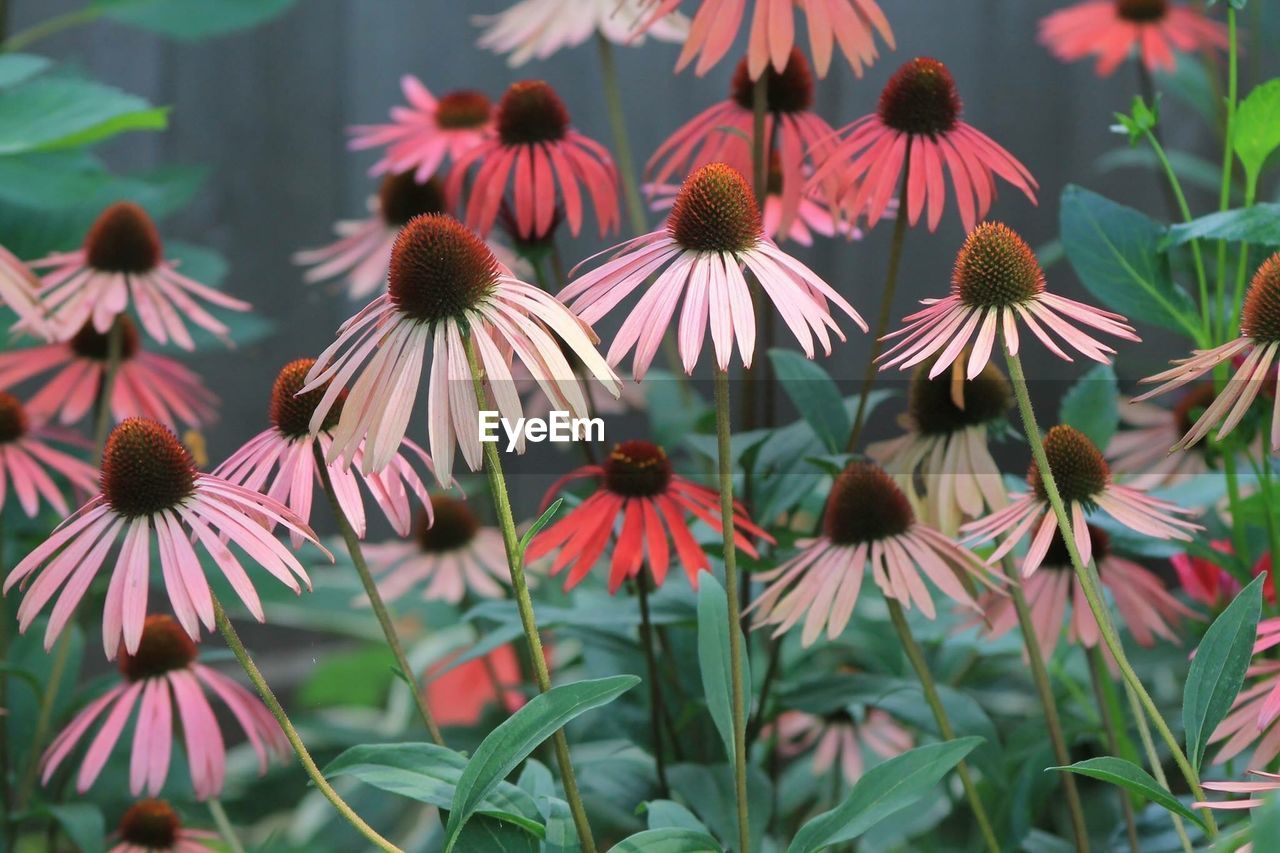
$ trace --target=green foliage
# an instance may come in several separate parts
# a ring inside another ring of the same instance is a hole
[[[851,418],[845,408],[838,388],[821,366],[801,354],[791,350],[773,349],[768,354],[778,383],[804,419],[817,435],[829,452],[835,453],[843,450],[852,428]]]
[[[140,97],[128,94],[116,88],[64,73],[29,76],[0,89],[0,113],[5,119],[0,125],[0,155],[11,155],[88,145],[128,131],[164,129],[167,125],[167,109],[154,107]]]
[[[732,710],[732,668],[729,643],[729,618],[725,590],[711,574],[703,573],[700,580],[698,594],[698,655],[704,693],[709,711],[723,742],[729,762],[735,762],[733,715]],[[751,696],[751,673],[744,660],[742,675],[744,696]],[[738,632],[742,648],[748,648],[738,626],[732,626]]]
[[[1161,245],[1164,249],[1184,244],[1196,239],[1241,242],[1271,246],[1280,246],[1280,204],[1270,203],[1259,203],[1249,207],[1212,213],[1171,227]]]
[[[391,685],[393,674],[389,668],[395,665],[394,657],[385,645],[372,644],[349,652],[331,653],[319,660],[298,690],[298,701],[310,708],[377,706],[383,702]]]
[[[1240,103],[1237,109],[1232,135],[1233,147],[1245,170],[1247,183],[1254,185],[1268,156],[1280,145],[1280,79],[1273,79],[1256,87]]]
[[[1118,385],[1113,367],[1109,364],[1101,364],[1092,368],[1073,385],[1063,396],[1059,411],[1059,421],[1082,431],[1099,449],[1105,449],[1118,426]]]
[[[1078,762],[1069,766],[1054,767],[1050,769],[1074,773],[1114,784],[1155,803],[1165,809],[1186,819],[1203,826],[1203,820],[1175,797],[1141,767],[1119,757],[1105,756]]]
[[[297,0],[94,0],[93,5],[108,18],[176,39],[191,41],[224,35],[263,24],[278,18],[294,6]]]
[[[633,835],[619,842],[610,849],[612,853],[721,853],[723,846],[712,837],[704,832],[684,828],[668,827],[657,829],[649,829]]]

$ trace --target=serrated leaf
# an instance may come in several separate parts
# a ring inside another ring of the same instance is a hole
[[[668,827],[664,828],[644,830],[622,840],[610,848],[611,853],[722,853],[724,848],[711,836],[703,832],[685,828]]]
[[[95,0],[94,5],[102,9],[105,17],[180,40],[196,40],[218,36],[260,25],[278,17],[290,9],[297,0]]]
[[[802,417],[812,428],[829,452],[835,453],[843,450],[853,427],[837,386],[821,366],[797,352],[781,349],[772,349],[768,353],[777,381]]]
[[[712,575],[705,573],[700,576],[698,595],[698,655],[704,694],[712,719],[722,739],[730,765],[735,764],[735,747],[732,698],[732,670],[729,640],[729,617],[725,590]],[[743,696],[752,696],[751,677],[744,655],[742,670]],[[738,625],[732,629],[739,632],[743,650],[747,647]]]
[[[1083,433],[1101,450],[1106,448],[1118,425],[1118,384],[1112,365],[1100,363],[1088,371],[1065,393],[1060,404],[1059,422],[1073,427]]]
[[[1232,131],[1232,140],[1235,151],[1245,169],[1249,182],[1255,183],[1268,156],[1280,145],[1280,79],[1273,79],[1255,87],[1238,106]]]
[[[1199,239],[1241,242],[1270,246],[1280,245],[1280,204],[1260,203],[1250,207],[1217,212],[1195,219],[1190,222],[1172,226],[1161,245],[1165,249]]]
[[[1111,755],[1078,762],[1069,766],[1056,766],[1048,769],[1074,773],[1114,784],[1155,803],[1165,809],[1197,824],[1203,826],[1203,820],[1175,797],[1142,768],[1126,760]]]

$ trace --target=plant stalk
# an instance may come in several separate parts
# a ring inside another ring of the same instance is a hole
[[[1110,679],[1103,656],[1097,646],[1087,650],[1092,684],[1101,723],[1106,735],[1108,751],[1113,755],[1120,756],[1121,746],[1119,729],[1107,695]],[[1121,804],[1126,826],[1126,834],[1132,853],[1140,853],[1141,848],[1136,828],[1133,803],[1129,793],[1121,787],[1116,789]]]
[[[238,837],[220,800],[212,797],[208,802],[208,806],[211,816],[220,835],[231,853],[245,853],[245,850]]]
[[[123,354],[124,325],[121,319],[118,315],[114,320],[108,332],[107,347],[107,357],[101,385],[98,391],[97,409],[95,415],[94,438],[95,458],[100,466],[105,446],[111,430],[112,422],[112,410],[111,401]]]
[[[643,570],[634,582],[641,620],[639,631],[645,659],[647,676],[650,683],[650,722],[652,733],[656,774],[659,785],[659,797],[669,798],[669,785],[666,773],[666,762],[663,731],[664,702],[661,681],[654,644],[648,596],[648,580]]]

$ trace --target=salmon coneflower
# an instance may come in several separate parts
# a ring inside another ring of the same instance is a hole
[[[45,649],[50,648],[102,567],[117,540],[123,538],[106,593],[102,626],[104,650],[111,660],[120,648],[135,654],[142,640],[148,600],[152,544],[156,546],[168,599],[180,624],[194,640],[202,623],[211,631],[215,623],[211,593],[194,542],[224,575],[250,612],[260,621],[265,621],[261,602],[230,543],[296,593],[300,592],[299,578],[310,587],[307,573],[295,555],[263,527],[263,518],[300,533],[331,559],[311,529],[287,508],[268,497],[197,470],[189,452],[167,428],[153,421],[132,417],[113,429],[104,448],[98,494],[77,510],[14,568],[4,583],[5,593],[21,582],[27,592],[18,609],[19,630],[24,633],[61,587],[44,635]]]
[[[168,802],[157,799],[144,799],[133,804],[123,815],[114,834],[115,843],[108,849],[108,853],[215,853],[221,849],[221,840],[217,833],[207,830],[194,829],[184,826],[177,813]]]
[[[1209,350],[1197,350],[1188,358],[1176,361],[1172,369],[1140,380],[1141,383],[1161,383],[1158,387],[1135,398],[1139,402],[1183,386],[1204,377],[1220,365],[1230,362],[1238,356],[1244,357],[1220,394],[1213,400],[1183,437],[1173,444],[1171,451],[1182,450],[1200,441],[1216,426],[1219,440],[1228,435],[1241,421],[1266,385],[1280,392],[1280,381],[1274,368],[1280,358],[1280,253],[1275,253],[1263,262],[1254,274],[1245,297],[1240,326],[1240,337]],[[1269,439],[1270,452],[1280,454],[1280,416],[1272,415]],[[1280,413],[1280,393],[1275,393],[1274,413]]]
[[[1268,653],[1280,644],[1280,618],[1263,618],[1259,623],[1253,651],[1254,658],[1245,675],[1252,683],[1242,689],[1236,697],[1230,711],[1210,737],[1210,744],[1221,744],[1212,763],[1222,764],[1241,754],[1250,746],[1255,746],[1248,762],[1257,767],[1268,767],[1280,753],[1280,678],[1280,661]]]
[[[692,373],[700,354],[705,334],[709,326],[719,369],[727,371],[735,339],[743,365],[750,367],[755,348],[755,311],[742,267],[751,270],[765,296],[779,312],[809,358],[815,357],[814,337],[830,355],[832,334],[845,340],[829,311],[829,299],[866,332],[868,326],[855,309],[822,279],[764,235],[760,213],[748,181],[730,165],[715,163],[703,166],[685,180],[664,228],[627,241],[612,250],[604,264],[572,281],[558,296],[586,322],[593,325],[627,296],[657,275],[612,341],[607,360],[616,366],[634,347],[633,377],[642,380],[683,296],[677,343],[685,372]]]
[[[424,680],[429,704],[436,709],[436,718],[441,726],[472,726],[481,722],[486,708],[501,701],[502,710],[509,715],[522,707],[527,699],[522,691],[523,678],[516,650],[512,644],[497,647],[485,655],[454,665],[457,654],[440,662],[429,669]],[[497,694],[502,687],[502,696]]]
[[[800,711],[784,711],[775,722],[762,731],[762,739],[775,734],[779,754],[786,759],[812,753],[811,771],[814,776],[823,776],[838,766],[845,782],[851,786],[861,778],[864,768],[864,749],[885,760],[900,754],[914,747],[914,739],[910,732],[885,711],[869,707],[858,720],[848,710],[842,709],[821,716]]]
[[[471,187],[465,191],[466,225],[486,236],[493,227],[509,182],[519,239],[532,239],[548,233],[559,206],[572,235],[579,234],[583,220],[583,189],[592,201],[601,236],[619,227],[618,174],[607,148],[572,128],[568,111],[557,92],[543,80],[526,80],[511,84],[496,108],[494,132],[457,159],[446,183],[447,197],[462,209],[464,181],[472,166],[476,167]]]
[[[1091,56],[1097,57],[1096,73],[1103,77],[1111,75],[1120,64],[1134,54],[1148,71],[1173,71],[1178,53],[1192,54],[1208,50],[1225,50],[1228,45],[1228,32],[1222,24],[1211,20],[1200,10],[1167,0],[1088,0],[1053,12],[1040,21],[1039,40],[1062,62],[1072,62]]]
[[[139,646],[132,652],[120,648],[119,669],[123,681],[86,706],[53,741],[41,759],[42,783],[47,785],[57,770],[100,719],[101,725],[90,742],[76,778],[76,790],[82,795],[93,785],[136,710],[129,774],[131,795],[159,794],[168,776],[173,742],[180,724],[192,785],[198,800],[219,796],[224,784],[227,749],[208,693],[218,698],[234,718],[258,756],[260,774],[266,772],[269,753],[285,756],[290,748],[282,730],[258,697],[230,678],[199,662],[196,644],[176,621],[167,615],[146,616]]]
[[[819,75],[825,78],[837,43],[857,77],[878,58],[877,34],[889,49],[895,48],[894,37],[887,19],[875,0],[755,0],[750,30],[748,61],[750,76],[757,80],[770,64],[776,72],[783,69],[795,44],[794,8],[798,6],[805,15],[813,61]],[[689,33],[675,69],[681,71],[697,56],[695,74],[702,76],[726,55],[734,42],[746,11],[744,0],[703,0],[693,18]],[[639,27],[642,33],[679,7],[682,0],[643,0],[653,9]]]
[[[904,327],[887,335],[886,340],[898,339],[877,360],[882,370],[895,366],[903,370],[934,358],[929,376],[940,376],[968,349],[966,378],[977,377],[988,363],[998,336],[1002,333],[1008,352],[1016,357],[1019,350],[1019,323],[1024,324],[1051,352],[1067,361],[1073,360],[1048,332],[1053,331],[1068,347],[1097,362],[1107,364],[1115,351],[1077,328],[1076,322],[1132,342],[1140,340],[1122,316],[1047,291],[1043,271],[1034,253],[1019,235],[1000,222],[985,222],[969,233],[957,256],[949,296],[921,301],[927,307],[904,318]]]
[[[964,229],[969,232],[986,215],[996,194],[995,176],[1003,178],[1036,204],[1037,183],[1025,166],[986,135],[961,120],[962,105],[952,74],[942,62],[921,56],[904,64],[888,81],[881,93],[876,111],[842,128],[810,182],[815,188],[836,187],[830,202],[839,206],[850,216],[866,215],[870,224],[880,219],[891,200],[898,197],[900,178],[906,170],[905,200],[910,224],[915,225],[928,207],[928,230],[937,230],[947,197],[944,169],[949,173]]]
[[[645,35],[664,42],[680,43],[687,37],[689,22],[683,15],[673,12],[653,22],[643,35],[637,35],[636,28],[648,0],[521,0],[497,14],[471,16],[472,23],[485,30],[477,42],[479,47],[507,57],[509,67],[518,67],[533,59],[544,60],[561,50],[579,46],[596,34],[614,44],[625,46],[643,44]]]
[[[1225,559],[1218,560],[1188,553],[1171,555],[1169,559],[1182,589],[1192,600],[1216,609],[1230,602],[1241,589],[1241,585],[1224,566]],[[1210,550],[1228,557],[1235,552],[1230,540],[1212,540],[1207,543]],[[1270,575],[1263,584],[1272,586],[1269,600],[1274,601],[1274,590],[1273,579]]]
[[[564,589],[571,589],[587,576],[612,541],[614,545],[609,567],[608,588],[613,595],[627,579],[637,577],[646,563],[656,587],[665,583],[674,544],[676,561],[683,567],[692,586],[697,587],[699,571],[711,571],[710,562],[692,534],[690,516],[722,535],[719,492],[676,474],[663,448],[646,441],[632,440],[617,444],[603,464],[582,466],[559,479],[546,493],[543,510],[566,484],[581,479],[595,479],[596,490],[561,519],[538,534],[527,549],[530,561],[556,553],[550,569],[552,576],[569,567]],[[753,557],[759,556],[751,537],[772,543],[772,537],[752,522],[743,506],[735,502],[733,538],[737,549]]]
[[[484,525],[465,501],[442,494],[431,494],[427,508],[418,515],[411,538],[367,545],[364,550],[372,573],[379,576],[378,591],[387,603],[400,598],[416,585],[424,584],[421,595],[424,600],[438,600],[457,605],[468,596],[487,598],[505,598],[508,580],[507,561],[501,532],[496,528]]]
[[[218,398],[207,388],[199,375],[174,359],[144,349],[134,322],[127,316],[120,316],[120,351],[109,402],[112,419],[119,422],[131,417],[149,418],[175,430],[181,425],[194,430],[209,426],[217,417]],[[68,340],[0,354],[0,389],[9,389],[45,372],[55,371],[31,398],[27,407],[33,415],[55,419],[64,426],[78,423],[92,411],[104,382],[110,353],[109,333],[99,332],[90,321]]]
[[[1000,434],[1007,430],[1006,416],[1013,403],[1011,388],[1004,374],[990,363],[973,379],[965,379],[958,360],[946,376],[929,377],[929,364],[918,365],[908,387],[908,410],[900,421],[907,433],[894,439],[873,443],[867,447],[867,455],[886,469],[911,498],[926,522],[948,536],[955,535],[962,520],[980,517],[984,512],[1002,508],[1008,502],[1002,476],[987,446],[992,433]]]
[[[61,490],[51,475],[62,477],[74,488],[86,494],[94,492],[97,471],[92,466],[54,447],[52,441],[74,445],[77,437],[73,435],[61,435],[37,422],[33,423],[27,408],[13,395],[0,391],[0,511],[4,508],[7,496],[11,491],[25,515],[34,519],[42,500],[60,515],[65,516],[69,508]]]
[[[342,411],[345,396],[340,394],[317,431],[311,431],[311,418],[326,389],[322,386],[299,395],[315,359],[305,358],[286,363],[277,376],[272,389],[268,413],[271,426],[245,443],[213,472],[214,476],[263,494],[289,508],[303,523],[309,523],[315,488],[322,480],[316,447],[326,456],[333,442],[332,433]],[[377,473],[359,474],[360,449],[355,452],[356,469],[336,463],[327,464],[335,499],[358,538],[363,538],[367,529],[365,507],[360,488],[361,481],[396,533],[406,536],[412,523],[411,495],[430,511],[426,486],[414,466],[415,461],[430,473],[432,461],[420,447],[406,439],[388,465]],[[291,537],[294,548],[301,546],[302,534],[293,530]]]
[[[1170,410],[1150,403],[1131,402],[1127,397],[1122,399],[1118,407],[1120,423],[1128,428],[1115,431],[1105,451],[1114,473],[1138,488],[1151,489],[1175,485],[1211,471],[1208,459],[1203,452],[1170,453],[1169,449],[1193,428],[1195,423],[1214,401],[1216,390],[1212,382],[1203,382],[1186,391]]]
[[[147,212],[132,202],[118,202],[105,209],[89,229],[81,250],[54,254],[30,264],[33,268],[49,270],[43,275],[40,298],[59,339],[73,336],[89,321],[100,334],[109,331],[115,318],[132,308],[147,335],[161,344],[170,343],[190,351],[196,347],[187,326],[188,322],[229,343],[229,328],[201,306],[202,302],[221,309],[244,312],[252,306],[181,274],[176,261],[166,258],[158,230]]]
[[[436,214],[417,217],[404,227],[392,253],[387,290],[341,326],[337,340],[324,351],[307,374],[304,394],[328,384],[309,422],[312,433],[322,431],[340,397],[345,395],[326,459],[358,460],[361,472],[381,471],[396,457],[405,435],[427,352],[433,353],[428,388],[429,446],[437,480],[444,489],[451,486],[455,443],[471,470],[480,469],[482,450],[478,435],[479,409],[468,358],[470,345],[492,389],[496,411],[513,423],[524,414],[510,369],[513,352],[560,409],[582,418],[588,413],[582,387],[560,344],[575,355],[585,371],[616,395],[618,378],[595,349],[597,339],[590,327],[549,294],[514,277],[478,236],[450,216]]]
[[[1094,443],[1079,430],[1067,425],[1056,425],[1045,433],[1043,443],[1051,474],[1070,517],[1076,547],[1085,565],[1092,559],[1092,540],[1086,520],[1089,513],[1100,510],[1122,525],[1144,535],[1158,539],[1188,541],[1201,526],[1180,517],[1194,512],[1150,496],[1136,488],[1114,483],[1107,463]],[[1029,491],[1011,495],[1011,504],[982,519],[963,525],[964,543],[971,547],[1004,538],[987,560],[989,565],[995,564],[1029,533],[1034,531],[1032,542],[1022,562],[1022,577],[1030,577],[1043,563],[1059,529],[1039,470],[1033,461],[1027,476]]]
[[[808,648],[824,631],[831,640],[843,633],[855,608],[865,573],[869,570],[882,593],[908,609],[915,605],[929,620],[937,617],[933,598],[921,576],[927,577],[947,597],[975,609],[978,605],[966,587],[971,580],[992,588],[996,581],[973,554],[917,518],[906,495],[882,469],[869,463],[852,461],[835,480],[828,498],[820,537],[796,542],[801,552],[778,567],[754,576],[768,586],[743,614],[755,611],[754,628],[774,626],[773,636],[778,637],[803,620],[802,645]]]
[[[449,161],[455,162],[470,150],[480,144],[492,126],[492,109],[490,99],[481,92],[473,90],[456,90],[436,98],[419,79],[407,74],[399,81],[408,106],[392,107],[389,124],[360,125],[349,128],[351,138],[349,146],[353,151],[385,146],[386,152],[370,169],[371,176],[411,172],[417,181],[426,182]]]
[[[38,296],[39,280],[23,262],[0,244],[0,306],[6,306],[16,314],[21,326],[41,336],[45,335],[44,311]]]

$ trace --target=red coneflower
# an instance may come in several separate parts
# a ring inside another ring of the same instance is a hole
[[[852,785],[862,776],[864,765],[863,750],[868,750],[883,759],[891,758],[913,748],[914,739],[910,732],[886,712],[876,708],[869,708],[859,721],[845,708],[822,716],[799,711],[785,711],[761,733],[763,738],[776,733],[778,753],[786,759],[812,752],[811,773],[816,776],[826,775],[837,763],[846,783]]]
[[[216,832],[189,828],[183,825],[178,815],[166,801],[155,799],[144,799],[133,804],[123,815],[114,834],[116,843],[109,849],[109,853],[212,853],[221,849],[219,836]]]
[[[1202,11],[1166,0],[1088,0],[1049,14],[1040,21],[1039,39],[1060,61],[1073,62],[1091,55],[1097,57],[1096,74],[1107,77],[1125,60],[1134,53],[1149,71],[1174,70],[1177,52],[1194,53],[1209,49],[1227,49],[1228,35],[1224,25],[1207,18]]]
[[[0,511],[3,507],[10,488],[26,516],[33,518],[37,513],[41,499],[61,515],[67,515],[68,506],[62,492],[50,474],[59,475],[79,491],[88,494],[94,490],[97,472],[93,467],[74,457],[54,448],[50,442],[74,443],[77,437],[73,435],[60,435],[38,423],[32,423],[27,410],[19,400],[11,394],[0,392]]]
[[[479,723],[486,708],[501,699],[502,709],[509,715],[525,705],[525,696],[521,689],[523,678],[515,648],[508,644],[496,648],[487,654],[454,666],[451,658],[442,661],[428,670],[425,680],[428,703],[434,709],[437,722],[443,726],[470,726]],[[497,695],[500,686],[503,695]]]
[[[409,105],[392,107],[390,124],[352,126],[349,130],[352,136],[349,146],[353,151],[386,146],[385,155],[369,169],[371,175],[411,172],[419,182],[425,182],[439,171],[448,160],[455,162],[467,152],[481,143],[491,126],[492,105],[486,94],[473,90],[452,91],[437,99],[415,76],[405,74],[400,81],[402,91]]]
[[[1219,562],[1200,556],[1185,553],[1172,555],[1169,559],[1183,590],[1191,599],[1213,608],[1219,607],[1232,600],[1241,588],[1239,583]],[[1234,553],[1230,540],[1213,540],[1207,543],[1211,550],[1227,555]],[[1270,585],[1274,580],[1269,576],[1265,584]],[[1274,586],[1270,598],[1274,602]]]
[[[478,46],[498,54],[507,54],[510,67],[519,67],[534,58],[544,60],[561,50],[579,46],[595,34],[617,45],[636,45],[644,42],[644,34],[665,42],[682,42],[688,33],[689,23],[684,16],[674,12],[656,20],[643,34],[638,34],[636,27],[648,0],[521,0],[497,14],[472,16],[472,22],[485,30],[477,42]]]

